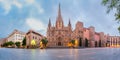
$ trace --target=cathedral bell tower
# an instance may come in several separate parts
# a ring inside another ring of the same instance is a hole
[[[51,21],[49,17],[48,29],[52,28],[51,27]]]
[[[69,20],[68,27],[70,31],[72,31],[70,19]]]
[[[64,26],[63,20],[61,14],[60,4],[59,3],[58,15],[56,21],[56,28],[59,29],[63,28]]]

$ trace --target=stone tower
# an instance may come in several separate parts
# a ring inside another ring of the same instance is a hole
[[[51,47],[67,47],[68,41],[69,43],[71,39],[72,27],[71,29],[71,24],[70,20],[69,20],[68,26],[64,26],[64,23],[62,17],[60,6],[60,5],[59,3],[58,14],[58,15],[56,19],[56,23],[55,26],[51,26],[51,22],[50,18],[49,21],[47,31],[47,32],[48,46]]]

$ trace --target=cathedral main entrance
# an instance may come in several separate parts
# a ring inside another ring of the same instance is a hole
[[[60,36],[58,39],[58,43],[57,44],[58,46],[62,46],[62,41],[61,43],[62,38]]]
[[[61,42],[58,42],[58,46],[61,46]]]

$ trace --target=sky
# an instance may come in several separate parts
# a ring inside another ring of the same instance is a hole
[[[96,32],[104,32],[105,34],[114,35],[119,35],[119,31],[117,29],[119,25],[115,20],[114,13],[115,11],[112,10],[108,15],[106,12],[106,7],[101,4],[102,0],[0,0],[0,38],[2,38],[6,37],[14,31],[14,29],[20,30],[21,31],[26,32],[30,29],[34,30],[40,33],[41,34],[46,35],[46,34],[49,18],[51,19],[52,25],[55,25],[56,19],[58,12],[58,6],[60,2],[61,8],[61,12],[65,27],[68,23],[69,19],[71,20],[71,22],[73,30],[74,30],[76,22],[79,21],[83,22],[84,23],[84,27],[94,26]]]

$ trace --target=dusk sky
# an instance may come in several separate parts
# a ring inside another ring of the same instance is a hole
[[[114,11],[111,11],[111,13],[107,14],[106,11],[107,10],[106,7],[101,4],[101,1],[103,0],[0,0],[0,38],[2,38],[6,37],[11,33],[12,33],[14,29],[17,29],[21,31],[26,32],[30,29],[32,29],[44,35],[46,35],[46,30],[48,25],[49,17],[51,20],[53,26],[55,23],[58,12],[58,6],[60,2],[61,8],[61,12],[63,19],[65,27],[68,23],[69,19],[71,20],[73,30],[75,27],[75,25],[77,21],[80,21],[84,23],[84,27],[94,26],[96,32],[104,32],[106,34],[115,35],[119,35],[119,33],[117,29],[119,25],[115,19],[114,15]]]

